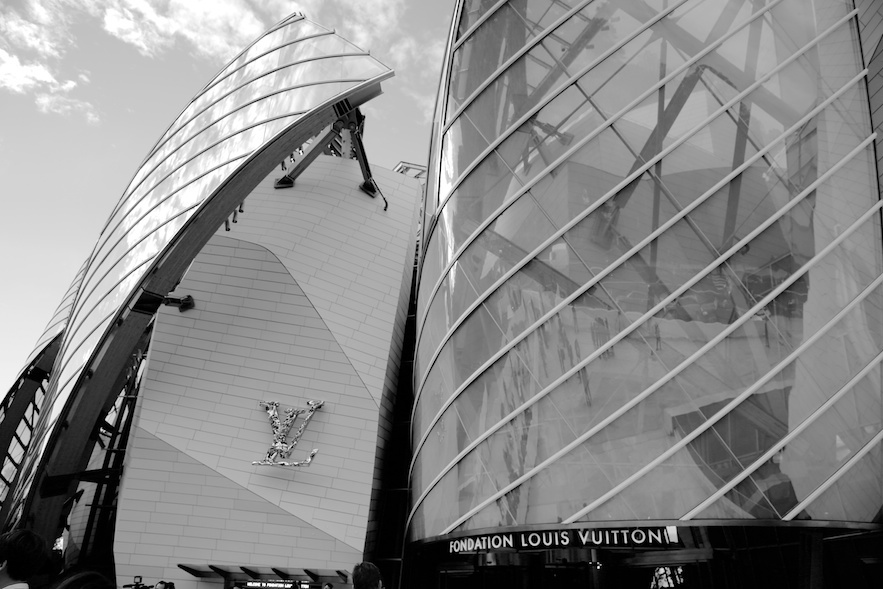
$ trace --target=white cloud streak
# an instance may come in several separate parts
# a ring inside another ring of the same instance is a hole
[[[0,88],[19,94],[33,94],[36,107],[42,112],[70,115],[76,113],[81,114],[90,122],[98,122],[97,110],[90,103],[67,96],[79,85],[76,81],[59,79],[54,66],[74,43],[69,26],[69,10],[78,0],[26,0],[19,11],[9,7],[0,9]],[[80,77],[82,82],[89,79]]]
[[[99,121],[99,117],[95,109],[90,103],[58,94],[41,93],[36,95],[35,100],[37,107],[41,112],[58,114],[64,116],[68,116],[76,113],[84,116],[87,122],[91,124],[97,124]]]
[[[104,30],[118,39],[135,47],[145,56],[152,57],[159,55],[179,42],[183,42],[199,57],[219,63],[225,62],[243,46],[260,34],[267,26],[262,15],[243,0],[215,0],[211,2],[199,0],[97,0],[96,9]]]
[[[38,63],[25,64],[17,57],[0,48],[0,88],[5,88],[17,93],[23,94],[35,88],[49,86],[57,86],[58,83],[51,71],[43,65]]]

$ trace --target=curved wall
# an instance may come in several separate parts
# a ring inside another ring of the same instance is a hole
[[[871,522],[881,507],[883,264],[874,148],[856,16],[845,3],[774,0],[766,3],[686,0],[558,3],[546,0],[514,0],[502,3],[460,1],[438,111],[441,117],[428,181],[426,237],[418,295],[410,539],[503,526],[608,520],[753,519]]]

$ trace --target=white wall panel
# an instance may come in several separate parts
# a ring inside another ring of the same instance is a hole
[[[176,565],[269,567],[325,570],[348,569],[362,558],[377,458],[381,398],[395,394],[413,257],[419,183],[402,175],[374,170],[390,207],[358,190],[361,179],[356,161],[322,157],[298,179],[295,189],[273,190],[271,177],[249,196],[230,233],[221,229],[197,257],[173,295],[193,295],[197,308],[183,312],[164,306],[157,317],[139,402],[135,440],[131,442],[120,500],[115,551],[121,584],[137,573],[151,580],[183,580],[183,588],[196,581]],[[271,428],[259,401],[278,401],[281,409],[305,406],[308,399],[324,400],[326,405],[314,414],[290,460],[304,460],[312,447],[320,450],[309,467],[292,468],[252,465],[264,457],[272,441]],[[281,541],[280,524],[294,537],[310,537],[310,547]],[[237,532],[249,546],[236,545]]]

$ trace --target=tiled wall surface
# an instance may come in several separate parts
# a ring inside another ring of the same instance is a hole
[[[388,425],[380,422],[380,407],[395,390],[405,312],[414,252],[414,222],[419,202],[417,181],[375,168],[375,177],[390,205],[357,190],[361,179],[356,161],[322,157],[299,178],[294,189],[274,190],[272,175],[244,201],[244,211],[228,233],[222,229],[195,260],[174,294],[194,296],[196,308],[182,313],[172,306],[161,309],[154,330],[120,497],[115,548],[119,584],[141,574],[147,584],[173,580],[180,589],[220,584],[221,578],[198,580],[177,567],[182,564],[206,570],[209,563],[240,574],[240,565],[268,573],[270,566],[300,574],[304,568],[331,575],[338,569],[347,570],[362,559],[378,447],[382,447]],[[277,400],[282,408],[305,408],[308,399],[325,400],[325,406],[314,414],[290,460],[304,460],[312,447],[320,450],[309,467],[292,468],[252,465],[265,457],[272,438],[267,415],[257,402]]]

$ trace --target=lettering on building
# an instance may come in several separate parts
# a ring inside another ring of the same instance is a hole
[[[275,401],[268,402],[262,401],[258,404],[267,411],[273,435],[273,443],[268,449],[266,456],[263,460],[251,463],[255,465],[264,465],[290,467],[308,466],[319,450],[314,448],[306,459],[299,461],[289,461],[288,458],[300,439],[314,413],[324,405],[324,401],[307,400],[307,409],[299,408],[290,408],[284,410],[284,418],[280,419],[278,411],[279,403]],[[299,427],[290,442],[286,442],[290,431],[297,418],[302,414],[306,414],[303,418]]]
[[[480,535],[448,540],[448,552],[452,554],[508,549],[512,550],[581,547],[663,547],[678,545],[677,526],[637,528],[584,528],[530,531]]]

